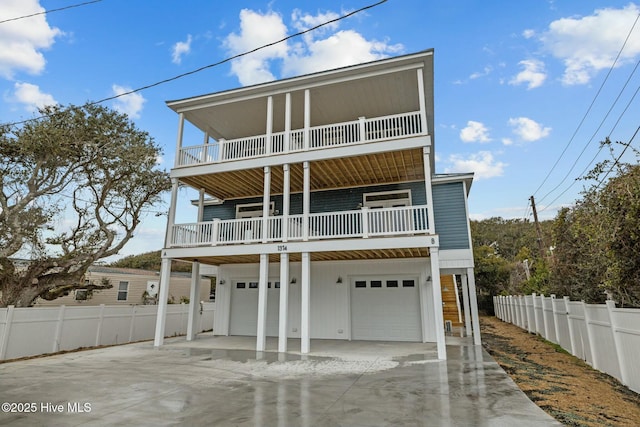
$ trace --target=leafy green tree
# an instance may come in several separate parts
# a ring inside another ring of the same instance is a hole
[[[83,278],[88,267],[96,261],[117,254],[132,237],[146,210],[160,201],[160,195],[170,187],[169,175],[156,167],[161,150],[147,133],[138,129],[126,116],[99,105],[87,104],[83,106],[52,106],[40,109],[39,114],[43,118],[26,122],[22,126],[0,125],[0,305],[30,306],[38,297],[51,300],[79,287],[86,288]],[[93,284],[91,289],[101,289],[105,285]],[[27,260],[18,264],[17,258]]]
[[[110,264],[113,267],[142,269],[146,270],[159,271],[161,266],[161,251],[159,250],[136,255],[130,255],[123,258]],[[172,271],[183,272],[191,272],[191,263],[187,263],[174,261],[172,264]]]
[[[511,263],[498,254],[495,249],[486,245],[474,248],[474,261],[475,267],[474,271],[478,294],[483,295],[493,296],[499,294],[508,287],[512,267]]]

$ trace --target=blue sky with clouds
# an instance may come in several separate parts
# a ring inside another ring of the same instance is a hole
[[[585,183],[575,181],[591,163],[611,156],[606,150],[599,152],[599,142],[606,137],[627,143],[640,123],[640,96],[633,98],[640,85],[640,72],[633,73],[640,58],[640,4],[627,1],[554,0],[478,1],[390,0],[347,19],[232,62],[105,103],[126,113],[165,148],[160,167],[172,168],[178,117],[164,105],[166,101],[432,48],[435,52],[435,129],[437,172],[476,172],[469,205],[472,218],[529,218],[528,198],[535,193],[541,218],[552,218],[559,207],[573,204]],[[0,24],[0,121],[4,123],[31,118],[36,107],[52,103],[75,104],[99,100],[185,73],[303,30],[376,2],[358,1],[294,1],[284,0],[235,2],[195,0],[142,2],[103,0],[91,4]],[[138,234],[122,252],[127,255],[161,248],[166,218],[149,212]],[[0,4],[0,21],[81,3],[73,0],[3,0]],[[180,222],[192,222],[196,211],[186,206],[192,194],[182,190]],[[200,136],[195,137],[184,145],[200,145]]]

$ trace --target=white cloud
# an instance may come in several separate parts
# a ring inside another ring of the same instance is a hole
[[[14,100],[22,104],[24,104],[26,109],[31,112],[48,105],[55,105],[57,103],[53,96],[49,94],[40,91],[39,86],[28,83],[24,83],[16,82],[14,86],[15,89],[14,94]]]
[[[274,12],[268,12],[264,14],[247,9],[243,9],[240,13],[240,34],[230,33],[225,40],[224,45],[232,55],[234,55],[252,50],[264,44],[283,39],[287,34],[287,29],[280,15]],[[270,61],[286,58],[288,47],[287,42],[282,42],[234,60],[231,65],[232,73],[236,75],[242,85],[250,85],[275,80],[275,76],[270,70]]]
[[[32,17],[6,22],[0,25],[0,71],[0,76],[11,80],[17,71],[25,71],[30,74],[38,74],[43,71],[46,62],[41,50],[49,48],[53,45],[56,36],[62,34],[59,29],[50,27],[46,20],[46,15],[38,15]],[[0,4],[0,16],[7,18],[23,16],[43,12],[44,8],[40,6],[38,0],[3,0]]]
[[[548,30],[541,35],[540,39],[547,50],[554,56],[564,62],[565,68],[562,80],[565,85],[586,84],[600,70],[610,68],[624,43],[640,11],[640,7],[631,3],[622,9],[605,8],[595,10],[594,14],[579,18],[575,17],[556,20],[551,23]],[[617,66],[627,63],[634,62],[640,53],[640,28],[636,26],[618,60]]]
[[[180,64],[183,56],[190,53],[191,49],[192,36],[189,34],[186,41],[184,42],[181,41],[176,43],[175,44],[172,49],[172,62],[176,64]]]
[[[491,66],[485,66],[482,72],[478,72],[472,73],[468,78],[472,80],[489,75],[493,69]]]
[[[460,155],[451,155],[447,161],[452,165],[449,167],[445,168],[445,173],[456,173],[473,172],[476,180],[485,179],[502,176],[505,168],[508,164],[494,160],[493,153],[486,151],[482,151],[475,154],[471,154],[466,158]]]
[[[525,29],[522,34],[524,38],[528,39],[534,37],[535,35],[535,31],[531,29]]]
[[[544,82],[547,76],[543,62],[535,59],[531,59],[518,62],[524,69],[513,78],[509,83],[510,85],[518,85],[526,82],[528,90],[541,86]]]
[[[140,118],[140,112],[142,111],[143,105],[146,101],[140,93],[130,93],[132,94],[125,95],[115,99],[113,106],[115,110],[128,115],[131,119]],[[117,85],[113,83],[112,88],[114,95],[119,95],[131,91],[131,88]]]
[[[540,124],[529,118],[523,117],[519,117],[517,118],[510,118],[508,123],[513,129],[513,133],[525,141],[535,141],[543,138],[549,135],[551,131],[551,127],[544,127]]]
[[[235,60],[232,64],[232,73],[238,76],[241,84],[246,85],[259,83],[276,79],[272,66],[276,61],[280,61],[282,78],[371,61],[383,58],[391,54],[397,54],[405,48],[399,44],[390,44],[385,41],[367,40],[359,33],[353,30],[340,30],[337,22],[304,35],[300,42],[291,44],[283,42]],[[223,43],[231,54],[238,54],[286,37],[289,32],[281,16],[274,12],[261,13],[244,8],[240,14],[240,33],[230,33]],[[296,9],[291,15],[293,31],[301,31],[338,17],[337,13],[329,11],[315,15],[308,14]]]
[[[489,130],[483,123],[475,121],[468,121],[467,126],[460,130],[460,138],[463,142],[468,143],[475,142],[486,143],[492,141],[488,134]]]
[[[502,143],[507,146],[511,145],[513,144],[513,140],[509,138],[502,138]]]

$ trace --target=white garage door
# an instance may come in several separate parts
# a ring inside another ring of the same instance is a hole
[[[241,280],[232,282],[230,325],[230,335],[257,336],[257,331],[258,286],[258,280]],[[267,326],[266,328],[267,336],[278,336],[279,306],[279,295],[280,281],[268,282],[267,321]]]
[[[422,334],[418,286],[417,278],[397,277],[387,278],[370,277],[372,278],[354,278],[351,282],[351,297],[352,339],[357,340],[421,341],[422,341]]]

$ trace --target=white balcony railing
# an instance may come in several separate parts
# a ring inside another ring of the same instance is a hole
[[[433,233],[429,228],[427,206],[402,207],[375,209],[364,208],[359,210],[309,214],[307,222],[304,215],[290,215],[287,219],[287,227],[286,240],[291,241],[379,237]],[[173,225],[169,247],[188,247],[286,241],[283,234],[283,216],[272,216],[267,218],[267,226],[265,231],[262,217],[254,218],[225,220]]]
[[[230,140],[219,140],[209,144],[184,147],[180,149],[177,166],[186,166],[213,163],[300,151],[320,149],[337,146],[378,141],[389,139],[422,134],[421,120],[419,111],[400,114],[352,121],[309,128],[308,137],[305,141],[305,129],[299,129],[291,130],[288,134],[288,139],[286,132],[279,132],[271,134],[269,139],[266,134]]]

